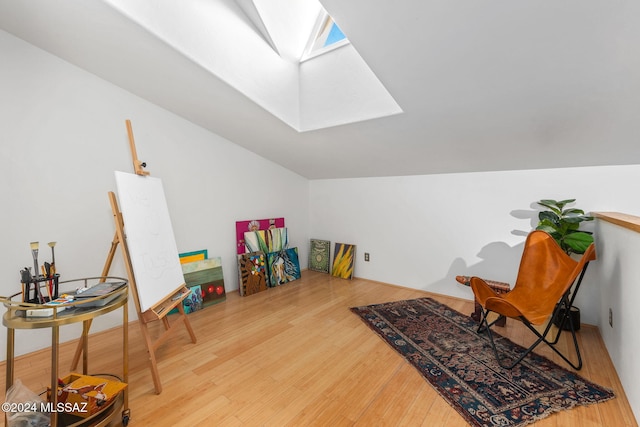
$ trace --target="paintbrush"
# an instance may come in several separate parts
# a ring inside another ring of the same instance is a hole
[[[44,265],[40,267],[42,272],[43,278],[48,278],[48,271],[47,273],[48,268]],[[50,284],[49,286],[46,282],[45,284],[45,288],[46,287],[49,299],[49,301],[52,301],[52,294]],[[47,263],[45,262],[45,264],[49,264]]]
[[[38,260],[37,262],[39,247],[39,242],[31,242],[30,245],[34,262],[34,278],[37,278],[39,269],[38,266]]]
[[[44,299],[42,295],[37,281],[38,277],[38,260],[37,260],[39,248],[39,242],[31,242],[30,245],[34,262],[34,273],[33,277],[36,288],[37,296],[40,303],[44,303]]]
[[[55,240],[54,242],[49,242],[48,245],[51,249],[52,255],[52,261],[50,265],[49,277],[53,277],[55,274],[55,255],[54,248],[56,244]],[[50,293],[54,295],[55,296],[57,296],[57,289],[54,293],[54,288],[52,279],[49,282]]]
[[[55,264],[55,257],[54,248],[56,244],[56,242],[49,242],[48,245],[51,249],[52,253],[52,261],[51,263],[52,265]]]

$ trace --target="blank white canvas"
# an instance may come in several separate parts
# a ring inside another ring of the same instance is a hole
[[[168,296],[185,283],[168,209],[161,180],[150,176],[142,176],[116,171],[115,175],[120,208],[122,213],[127,244],[134,274],[141,311],[146,311]]]

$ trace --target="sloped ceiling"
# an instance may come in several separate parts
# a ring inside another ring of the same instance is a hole
[[[640,163],[640,119],[640,2],[629,0],[607,2],[592,0],[539,1],[411,0],[392,2],[364,0],[323,0],[322,5],[333,16],[361,56],[399,105],[404,113],[300,133],[183,53],[100,0],[0,0],[0,28],[224,137],[309,179],[569,167]],[[227,3],[230,10],[243,11],[231,0],[209,0]]]

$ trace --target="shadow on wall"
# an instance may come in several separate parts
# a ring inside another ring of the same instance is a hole
[[[503,242],[493,242],[482,247],[477,255],[482,260],[472,265],[467,265],[464,259],[458,258],[453,260],[445,277],[429,285],[426,290],[473,300],[473,293],[469,287],[457,283],[455,277],[459,275],[480,277],[485,279],[508,283],[513,287],[517,276],[526,236],[537,227],[539,221],[538,216],[540,210],[537,203],[532,203],[531,210],[514,210],[510,212],[511,216],[517,219],[528,220],[531,226],[525,230],[511,230],[511,235],[523,237],[520,243],[512,247]],[[589,301],[597,296],[597,294],[590,294],[588,289],[581,291],[576,300],[576,305],[590,307]],[[580,228],[589,231],[594,231],[596,224],[587,224]],[[592,280],[587,276],[585,284]],[[592,307],[587,310],[595,311],[596,307]],[[600,321],[596,317],[595,324]]]
[[[530,221],[531,227],[527,230],[512,230],[510,234],[522,237],[522,242],[514,246],[510,246],[503,242],[492,242],[481,248],[477,255],[482,260],[471,265],[467,265],[464,259],[460,258],[454,259],[449,268],[446,276],[442,279],[433,283],[429,288],[431,292],[450,294],[453,286],[457,286],[456,293],[463,294],[469,299],[473,299],[473,294],[470,288],[459,284],[454,278],[459,275],[480,277],[485,279],[509,283],[512,287],[515,282],[518,271],[526,237],[529,233],[535,229],[538,223],[538,210],[513,210],[510,215],[518,219],[526,219]]]
[[[448,286],[456,285],[466,289],[470,299],[474,298],[470,288],[460,285],[456,282],[455,277],[459,275],[470,276],[475,276],[490,280],[509,283],[513,286],[517,277],[518,269],[524,246],[524,242],[512,247],[503,242],[493,242],[483,246],[477,256],[482,260],[472,265],[468,266],[462,258],[456,258],[452,263],[444,280]]]

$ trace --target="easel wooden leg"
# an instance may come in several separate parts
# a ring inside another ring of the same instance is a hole
[[[152,376],[156,393],[160,394],[162,390],[155,352],[158,347],[173,334],[177,331],[177,323],[183,322],[193,343],[197,343],[197,339],[185,312],[182,303],[178,303],[177,307],[179,314],[171,323],[166,315],[159,319],[157,318],[144,321],[144,316],[140,316],[140,323],[141,331],[145,341],[148,351]],[[164,330],[161,335],[154,340],[151,336],[148,326],[149,323],[161,319]]]
[[[71,371],[76,371],[79,362],[80,356],[83,352],[85,361],[87,357],[86,350],[88,347],[87,338],[92,322],[92,318],[90,320],[83,322],[83,334],[79,340],[71,366]],[[119,240],[117,230],[112,240],[110,250],[109,250],[101,276],[103,278],[108,276],[112,263],[116,253]],[[86,362],[84,362],[83,374],[87,374]],[[104,281],[104,279],[100,279],[100,281]]]
[[[147,324],[141,321],[139,322],[142,334],[145,340],[149,356],[151,372],[154,385],[157,394],[160,394],[162,391],[162,387],[157,366],[157,361],[155,355],[155,346],[152,340],[148,329]]]
[[[179,312],[182,317],[183,317],[183,321],[192,341],[192,343],[196,343],[197,339],[188,319],[188,318],[184,310],[184,307],[181,303],[178,307]]]
[[[81,356],[83,356],[83,375],[87,375],[88,369],[88,336],[90,328],[92,323],[92,318],[83,322],[83,331],[78,343],[70,368],[72,372],[76,370]]]

